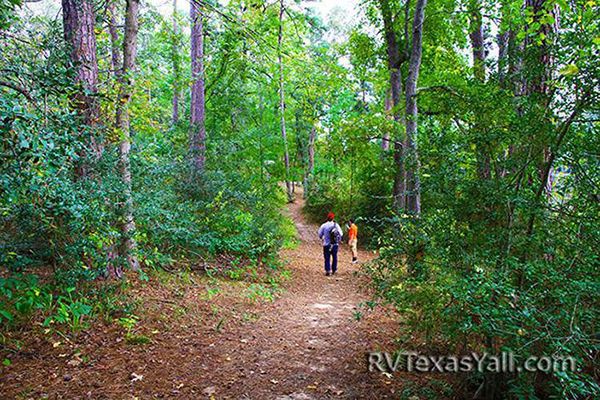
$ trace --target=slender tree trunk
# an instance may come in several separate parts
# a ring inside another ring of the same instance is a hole
[[[116,78],[120,73],[122,68],[121,53],[121,49],[119,45],[119,37],[117,19],[116,0],[111,0],[108,5],[109,21],[108,27],[111,40],[111,64],[112,72]]]
[[[97,100],[98,70],[95,35],[94,31],[95,17],[91,0],[62,0],[64,38],[70,49],[70,64],[75,70],[75,82],[79,89],[72,98],[73,103],[86,125],[92,128],[98,124],[99,118],[99,104]],[[103,151],[103,145],[92,136],[88,145],[89,149],[86,155],[91,155],[94,160],[98,160],[101,156]],[[89,174],[87,163],[82,163],[77,171],[79,176],[85,176]]]
[[[507,30],[501,31],[497,34],[498,56],[498,60],[497,69],[499,86],[502,88],[506,88],[507,70],[509,54],[509,41],[511,34],[511,29],[510,26]],[[500,9],[501,15],[501,26],[503,26],[509,21],[508,18],[507,6],[503,4]]]
[[[469,4],[470,26],[470,32],[469,36],[471,44],[473,63],[473,72],[476,80],[483,83],[486,77],[485,62],[485,54],[483,28],[483,21],[481,9],[481,5],[478,0],[470,0]],[[478,176],[482,179],[489,179],[491,176],[491,166],[490,149],[484,147],[482,143],[478,143],[477,151],[478,171]],[[478,125],[473,128],[477,130],[483,130]]]
[[[393,17],[388,0],[380,0],[379,4],[381,9],[384,25],[384,29],[388,60],[388,66],[390,73],[390,82],[393,111],[393,116],[396,123],[396,127],[399,131],[404,122],[402,114],[401,100],[402,96],[402,78],[400,68],[403,61],[393,24]],[[393,202],[395,209],[400,210],[405,209],[406,172],[404,162],[404,151],[402,142],[397,134],[394,143],[394,153],[393,157],[396,168],[393,187]]]
[[[192,77],[191,100],[191,121],[190,144],[190,153],[193,175],[201,175],[204,171],[206,160],[206,138],[205,115],[205,93],[204,70],[203,29],[203,18],[199,0],[192,0],[190,3],[190,16],[192,25],[191,38],[191,65]]]
[[[485,81],[485,77],[486,73],[485,68],[485,53],[483,29],[483,23],[481,7],[479,0],[470,0],[469,3],[470,25],[470,33],[469,35],[471,44],[473,60],[473,69],[475,78],[481,82]]]
[[[392,103],[391,88],[386,93],[385,99],[384,101],[385,113],[388,118],[393,118],[392,113],[393,107]],[[385,153],[390,149],[390,137],[389,132],[386,131],[383,136],[381,144],[382,149]]]
[[[278,53],[279,75],[279,91],[280,103],[279,107],[280,111],[280,115],[281,133],[284,144],[285,181],[286,185],[287,198],[289,202],[292,202],[294,198],[292,185],[290,179],[290,165],[288,145],[286,129],[285,114],[284,74],[282,56],[283,25],[284,6],[283,0],[280,0],[279,22],[278,39]]]
[[[506,77],[506,68],[508,49],[508,41],[510,34],[509,30],[505,32],[502,32],[497,35],[497,42],[499,50],[498,55],[498,79],[500,87],[505,87]]]
[[[316,134],[317,134],[316,127],[313,125],[310,132],[307,150],[308,154],[308,159],[307,168],[305,172],[304,181],[304,192],[303,197],[306,198],[312,189],[312,183],[314,179],[315,148]]]
[[[414,15],[413,26],[412,47],[409,64],[409,68],[406,86],[406,133],[405,146],[409,154],[406,172],[407,189],[406,204],[407,211],[416,215],[420,214],[421,209],[420,198],[419,160],[416,144],[418,110],[417,105],[416,90],[421,63],[424,14],[427,0],[417,0]]]
[[[179,28],[177,22],[177,0],[173,0],[173,29],[172,36],[172,54],[171,54],[173,66],[173,73],[174,77],[173,88],[172,111],[172,124],[175,125],[179,122],[179,104],[180,90],[180,73],[179,50]]]
[[[132,183],[130,160],[131,137],[129,107],[133,93],[133,71],[135,66],[137,51],[138,20],[139,0],[127,0],[126,7],[125,32],[123,43],[123,64],[120,76],[120,87],[116,110],[116,125],[121,137],[119,162],[121,175],[124,186],[124,203],[122,213],[123,220],[121,226],[122,239],[120,253],[127,260],[128,266],[134,270],[140,269],[136,254],[135,225],[133,208]]]

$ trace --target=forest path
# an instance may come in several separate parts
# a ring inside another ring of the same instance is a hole
[[[250,330],[238,332],[240,339],[244,344],[239,343],[227,348],[237,362],[235,367],[220,369],[219,373],[232,377],[229,388],[221,393],[226,398],[271,399],[283,400],[320,399],[379,399],[397,396],[398,381],[394,382],[383,375],[368,372],[366,352],[391,347],[391,342],[397,334],[397,323],[380,309],[369,313],[358,321],[355,316],[360,304],[370,299],[366,289],[366,278],[357,274],[360,264],[351,264],[351,254],[348,246],[344,244],[340,248],[338,272],[333,277],[325,277],[323,268],[322,245],[316,234],[318,226],[307,221],[302,213],[304,203],[298,192],[296,201],[288,205],[287,214],[295,223],[300,241],[296,248],[282,251],[282,256],[291,272],[292,278],[287,284],[284,293]],[[362,263],[373,258],[373,253],[360,250],[359,259]]]
[[[306,221],[302,213],[303,202],[300,197],[283,211],[295,222],[300,242],[296,248],[283,250],[281,255],[292,276],[283,282],[283,290],[273,301],[253,300],[254,289],[266,287],[246,282],[212,278],[202,274],[157,274],[147,283],[134,276],[126,293],[136,302],[134,327],[130,333],[118,323],[97,321],[83,331],[70,336],[29,332],[20,337],[23,350],[11,354],[11,366],[0,366],[0,399],[233,399],[272,400],[371,399],[398,398],[400,389],[416,377],[400,373],[388,376],[368,371],[367,351],[393,350],[399,327],[396,315],[382,307],[369,311],[358,305],[370,299],[367,277],[356,273],[361,266],[350,264],[351,255],[347,245],[341,245],[337,275],[330,277],[324,275],[321,244],[316,236],[317,226]],[[373,254],[361,250],[358,258],[363,262],[372,258]],[[134,343],[127,337],[131,333],[134,338],[147,338],[145,343]],[[354,318],[359,310],[362,318]]]

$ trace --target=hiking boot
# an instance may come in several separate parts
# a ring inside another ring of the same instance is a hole
[[[325,274],[325,276],[330,276],[331,274],[328,270]]]

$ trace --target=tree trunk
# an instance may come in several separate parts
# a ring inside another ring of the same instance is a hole
[[[289,154],[286,130],[285,115],[284,74],[283,73],[282,50],[283,28],[283,19],[284,7],[283,0],[280,0],[279,20],[278,41],[278,53],[279,75],[280,119],[281,129],[281,133],[284,145],[285,182],[288,202],[294,201],[293,190],[290,179],[290,165]]]
[[[393,24],[393,17],[388,0],[381,0],[379,2],[383,18],[388,60],[388,66],[390,73],[390,83],[393,111],[393,115],[398,131],[403,124],[403,120],[401,103],[402,93],[402,78],[400,68],[403,61]],[[404,151],[400,135],[396,135],[394,142],[394,162],[396,166],[393,189],[393,202],[395,209],[400,210],[405,209],[406,172],[404,164]]]
[[[173,66],[173,88],[172,111],[172,124],[175,125],[179,122],[179,109],[180,85],[180,73],[179,50],[179,28],[177,22],[177,0],[173,0],[173,21],[172,44],[172,54],[171,54]]]
[[[314,177],[315,148],[316,132],[317,134],[316,127],[313,125],[310,132],[308,144],[308,159],[307,168],[305,172],[304,179],[304,190],[303,197],[307,198],[309,193],[312,188],[312,184]]]
[[[416,89],[421,62],[422,50],[422,41],[424,14],[427,0],[417,0],[414,15],[413,26],[412,47],[409,64],[409,68],[406,86],[406,132],[405,147],[408,153],[408,157],[406,171],[406,184],[407,188],[406,205],[407,211],[412,214],[419,215],[421,210],[420,197],[419,160],[416,144],[417,124],[418,110],[417,106]]]
[[[485,54],[483,28],[483,22],[482,18],[481,5],[478,0],[470,0],[469,4],[470,26],[470,31],[469,35],[471,46],[473,61],[473,72],[476,80],[483,83],[486,77],[485,62]],[[479,178],[485,180],[491,178],[491,161],[489,148],[486,148],[482,143],[478,143],[477,152],[477,166]],[[479,126],[473,128],[480,131],[483,129]]]
[[[526,38],[525,51],[530,52],[524,57],[527,61],[526,68],[530,73],[525,83],[525,94],[529,95],[533,94],[539,103],[541,111],[546,109],[551,99],[548,82],[552,80],[553,58],[550,49],[550,44],[558,30],[559,18],[558,7],[555,5],[551,12],[554,19],[554,24],[539,24],[538,33],[545,35],[540,44],[531,45],[530,38]],[[542,192],[550,196],[553,189],[553,162],[555,156],[548,141],[542,148],[538,164],[538,171],[541,182],[540,189],[536,191],[536,200],[540,199]],[[525,6],[531,9],[533,16],[533,23],[539,23],[541,18],[546,12],[546,0],[525,0]],[[529,236],[533,233],[535,218],[535,214],[531,214],[527,231]]]
[[[542,34],[544,38],[541,40],[541,44],[532,44],[530,38],[526,37],[525,51],[530,52],[525,58],[529,75],[525,87],[526,94],[536,93],[540,95],[545,106],[548,101],[548,83],[551,79],[553,59],[550,50],[550,42],[554,39],[554,35],[557,30],[559,18],[557,6],[552,9],[550,13],[554,18],[554,24],[541,23],[541,18],[546,12],[546,4],[547,0],[525,0],[525,7],[531,9],[533,16],[532,26],[535,23],[540,23],[537,33]]]
[[[99,118],[99,104],[97,100],[98,70],[96,47],[96,40],[94,31],[95,17],[91,0],[62,0],[64,38],[70,49],[70,64],[75,70],[75,83],[79,89],[71,99],[83,121],[86,125],[92,128],[98,124]],[[91,136],[88,153],[82,156],[91,155],[94,160],[98,160],[101,156],[103,151],[103,145],[97,141]],[[88,167],[83,162],[78,169],[78,176],[85,176],[89,174]]]
[[[478,0],[470,0],[469,4],[470,24],[470,33],[469,35],[471,44],[473,60],[473,69],[475,78],[481,82],[485,81],[485,53],[483,29],[481,6]]]
[[[510,27],[505,30],[501,31],[497,34],[498,56],[497,73],[498,71],[498,83],[501,88],[506,88],[507,70],[509,54],[509,42],[511,35],[511,29]],[[502,5],[500,10],[501,14],[501,20],[500,25],[503,26],[509,21],[509,17],[506,5]]]
[[[206,160],[206,138],[205,115],[205,93],[204,70],[203,29],[203,18],[200,6],[199,0],[192,0],[190,3],[190,16],[192,25],[191,38],[191,67],[192,77],[191,100],[191,121],[190,144],[190,153],[193,175],[201,175],[204,171]]]
[[[121,175],[124,188],[124,203],[122,213],[123,220],[121,226],[122,239],[120,253],[127,261],[128,266],[134,270],[139,270],[139,265],[136,254],[136,243],[134,235],[136,229],[133,211],[132,184],[130,161],[131,138],[130,125],[129,107],[133,91],[133,72],[135,65],[137,50],[138,20],[139,0],[127,0],[126,8],[125,31],[123,45],[123,64],[119,81],[120,87],[116,110],[116,125],[121,137],[119,162]]]
[[[386,117],[392,118],[392,112],[393,108],[392,104],[391,89],[389,89],[386,93],[384,104]],[[390,137],[389,132],[385,131],[383,136],[381,144],[382,149],[385,153],[390,149]]]
[[[111,65],[112,71],[115,77],[118,77],[121,71],[122,66],[121,55],[121,50],[119,46],[119,36],[117,26],[117,21],[116,0],[111,0],[108,5],[109,21],[108,26],[111,39]]]

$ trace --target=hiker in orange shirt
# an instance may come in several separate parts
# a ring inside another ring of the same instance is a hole
[[[352,263],[356,263],[358,262],[357,258],[358,254],[357,249],[357,237],[358,229],[353,219],[350,219],[348,223],[348,243],[351,248],[352,252]]]

